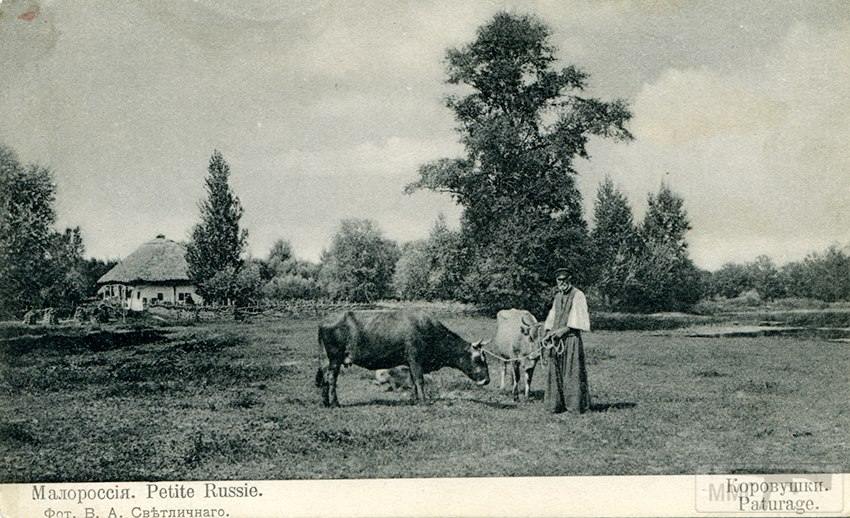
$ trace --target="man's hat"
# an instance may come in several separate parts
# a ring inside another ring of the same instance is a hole
[[[569,278],[571,277],[570,272],[570,270],[566,268],[557,268],[555,272],[555,278],[564,277]]]

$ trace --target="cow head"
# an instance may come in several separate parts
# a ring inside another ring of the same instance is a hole
[[[462,369],[479,386],[487,385],[490,381],[489,376],[489,372],[485,355],[483,349],[483,342],[480,340],[471,344],[468,349],[469,359],[469,369]]]
[[[534,347],[538,347],[542,344],[542,340],[545,334],[544,323],[536,322],[533,318],[529,319],[524,315],[521,318],[520,331],[524,338]],[[539,351],[538,353],[529,357],[523,362],[526,369],[531,368],[533,369],[540,356]]]
[[[520,329],[521,333],[533,342],[537,342],[542,336],[543,324],[527,318],[524,314],[521,320]]]

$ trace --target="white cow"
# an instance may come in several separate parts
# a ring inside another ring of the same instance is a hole
[[[498,311],[497,318],[497,328],[495,336],[490,342],[485,344],[490,351],[510,361],[503,361],[503,368],[500,388],[504,389],[508,366],[510,363],[513,369],[513,382],[512,393],[515,400],[519,400],[519,386],[520,370],[525,371],[525,385],[524,389],[525,397],[528,398],[534,369],[541,356],[539,341],[543,334],[543,323],[539,323],[531,313],[525,310],[515,309]]]
[[[410,369],[407,365],[402,365],[387,369],[379,369],[374,371],[374,384],[381,386],[386,385],[386,391],[394,391],[400,389],[410,389],[412,385],[410,375]],[[426,386],[433,384],[433,379],[430,374],[424,374],[424,380]]]

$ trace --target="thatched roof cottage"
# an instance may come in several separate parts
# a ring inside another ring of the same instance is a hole
[[[166,239],[164,235],[159,235],[154,239],[143,244],[98,280],[98,297],[119,301],[129,309],[140,311],[152,304],[168,303],[179,304],[200,304],[204,301],[197,293],[196,287],[188,278],[188,265],[185,258],[186,250],[184,246],[172,240]]]

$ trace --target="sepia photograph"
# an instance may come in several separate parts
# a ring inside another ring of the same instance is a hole
[[[274,486],[298,495],[361,493],[365,500],[353,509],[338,501],[339,515],[386,516],[406,507],[380,507],[389,487],[446,496],[445,507],[418,515],[563,516],[601,514],[601,508],[568,506],[559,489],[598,494],[626,516],[652,484],[675,483],[691,491],[678,513],[842,514],[850,455],[850,5],[845,1],[450,1],[0,0],[0,517],[65,518],[310,515],[309,509],[272,507]],[[468,510],[452,507],[448,481],[474,492]],[[531,506],[524,511],[476,502],[486,493]],[[634,500],[595,488],[606,482],[636,489]],[[312,512],[321,517],[329,504],[323,496]],[[269,485],[313,480],[318,486]]]

